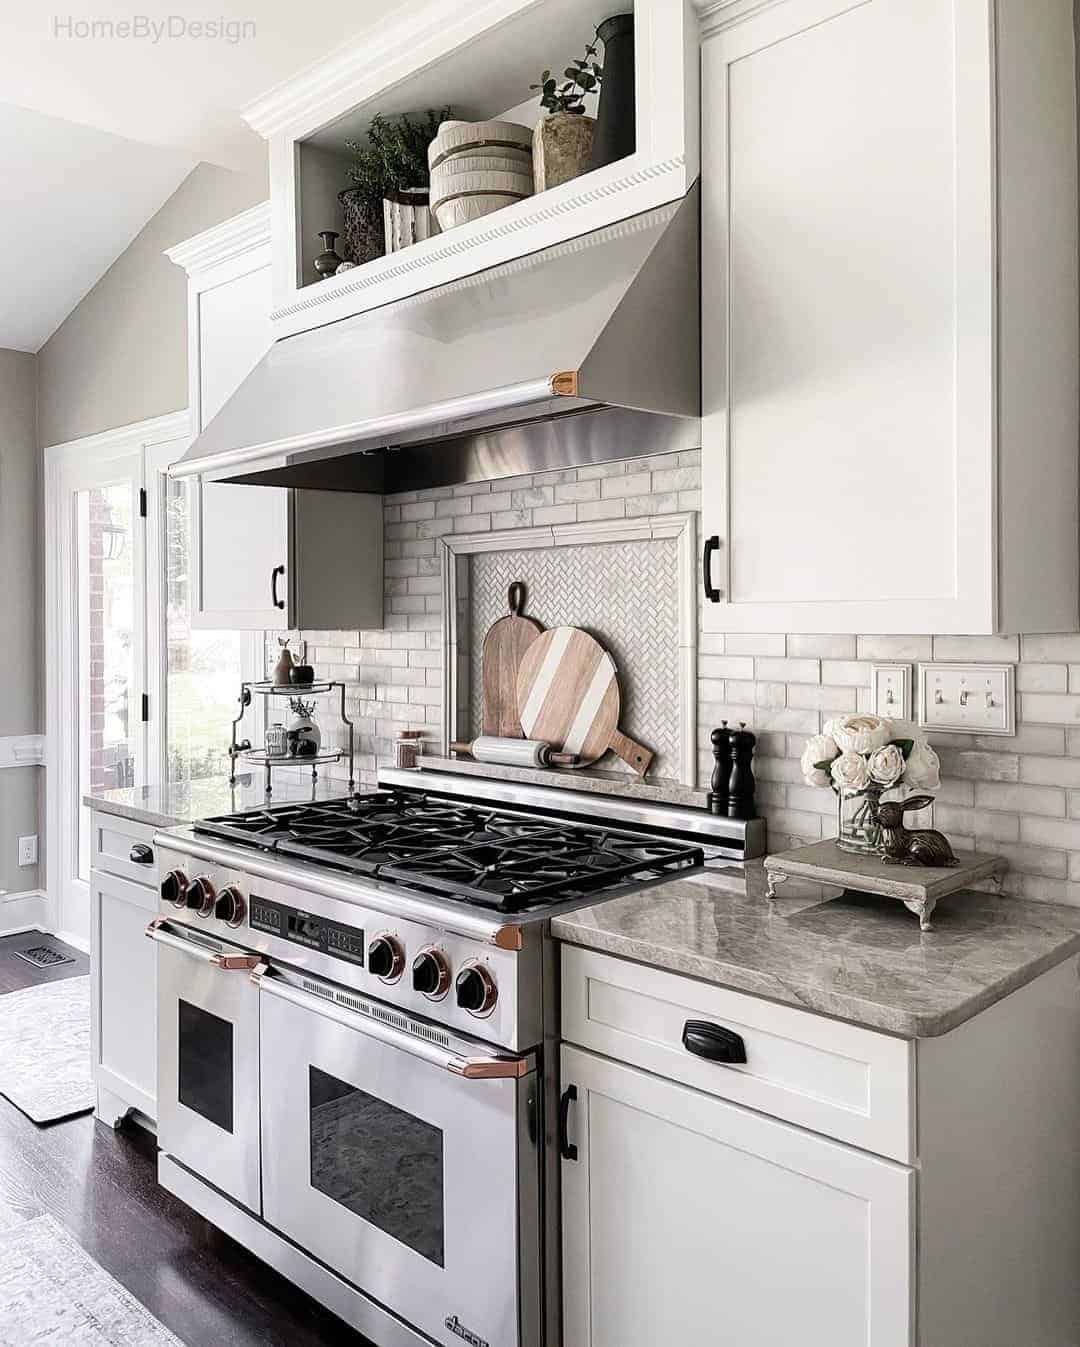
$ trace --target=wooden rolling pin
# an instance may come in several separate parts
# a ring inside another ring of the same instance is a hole
[[[573,766],[578,762],[577,755],[553,751],[550,744],[539,740],[531,740],[494,736],[480,736],[472,742],[454,742],[450,744],[450,752],[457,754],[468,754],[480,762],[524,767]]]

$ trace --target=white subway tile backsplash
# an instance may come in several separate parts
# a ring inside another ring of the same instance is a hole
[[[698,777],[705,785],[713,764],[708,735],[721,719],[751,725],[758,738],[758,796],[773,850],[835,834],[835,803],[831,793],[804,785],[798,759],[806,739],[830,716],[870,708],[872,662],[981,661],[1017,663],[1018,722],[1015,736],[935,734],[943,771],[933,821],[962,845],[1003,854],[1012,866],[1006,887],[1036,900],[1080,904],[1080,634],[1014,637],[700,632],[698,654]],[[350,681],[348,704],[357,723],[362,778],[370,784],[379,764],[390,761],[394,734],[403,725],[426,729],[433,745],[441,743],[443,639],[441,615],[442,537],[451,531],[478,532],[701,509],[699,450],[399,495],[386,498],[386,615],[384,631],[304,633],[321,676],[337,670]]]

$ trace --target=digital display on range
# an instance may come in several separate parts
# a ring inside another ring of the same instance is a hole
[[[362,930],[330,921],[324,918],[253,895],[249,899],[249,924],[252,929],[274,935],[312,950],[362,966],[365,962],[365,936]]]

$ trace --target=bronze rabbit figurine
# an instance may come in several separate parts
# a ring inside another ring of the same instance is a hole
[[[882,830],[882,842],[885,863],[914,866],[951,867],[960,864],[948,840],[941,832],[931,829],[908,830],[903,823],[903,814],[908,811],[926,808],[933,803],[933,797],[928,795],[915,795],[901,801],[888,801],[877,805],[877,818]]]

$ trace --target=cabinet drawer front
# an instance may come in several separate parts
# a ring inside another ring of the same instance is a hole
[[[563,946],[562,1024],[565,1040],[875,1152],[909,1163],[915,1156],[913,1051],[909,1042],[578,947]],[[682,1044],[687,1021],[705,1021],[737,1034],[745,1047],[745,1064],[718,1063],[692,1054]]]
[[[154,827],[98,811],[93,811],[92,868],[157,890],[157,874],[155,860],[143,863],[132,860],[133,848],[148,847],[153,852]]]

